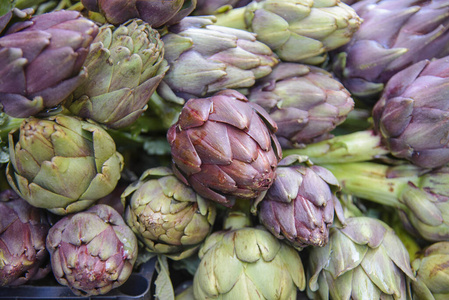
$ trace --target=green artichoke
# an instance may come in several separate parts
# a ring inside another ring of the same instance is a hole
[[[15,23],[7,29],[4,36],[0,37],[0,98],[0,105],[6,113],[14,117],[26,117],[35,115],[43,111],[58,106],[75,88],[79,86],[86,77],[86,71],[82,66],[88,52],[88,48],[98,32],[98,26],[92,21],[81,16],[79,12],[62,10],[32,17],[30,20]]]
[[[410,264],[409,254],[400,240],[389,226],[377,219],[366,217],[354,217],[346,219],[346,226],[342,228],[334,227],[330,228],[329,243],[323,248],[316,247],[310,248],[308,270],[308,295],[310,299],[374,299],[409,299],[407,293],[407,278],[414,279]]]
[[[244,299],[283,299],[296,300],[297,290],[304,290],[306,285],[304,271],[301,259],[298,252],[292,247],[280,241],[263,228],[247,227],[214,232],[207,238],[200,250],[199,255],[201,261],[193,280],[193,286],[195,299],[221,299],[225,300]]]
[[[263,108],[256,104],[248,101],[243,95],[234,90],[225,90],[207,98],[197,98],[191,99],[184,105],[178,121],[167,131],[167,138],[170,144],[174,171],[175,175],[184,182],[190,184],[195,191],[205,198],[227,206],[233,206],[236,200],[250,200],[260,197],[271,185],[276,175],[275,170],[282,155],[280,146],[274,134],[277,128],[275,123]]]
[[[344,122],[348,114],[354,108],[354,102],[349,93],[340,82],[332,78],[332,75],[323,69],[296,63],[287,63],[283,62],[275,66],[272,73],[257,81],[256,85],[251,89],[247,99],[262,106],[270,115],[278,126],[277,137],[282,147],[287,148],[298,147],[332,137],[330,133],[335,127]]]
[[[272,71],[272,67],[277,64],[278,60],[269,47],[256,40],[256,36],[252,33],[227,27],[214,25],[214,16],[203,16],[201,17],[186,17],[179,23],[168,28],[169,32],[162,37],[165,47],[165,57],[169,64],[170,68],[163,80],[171,92],[180,98],[187,100],[193,97],[201,97],[208,96],[218,91],[226,89],[241,89],[251,87],[257,79],[267,75]],[[164,89],[158,89],[158,93],[165,99],[174,98]]]
[[[215,207],[203,199],[190,188],[176,178],[170,169],[163,167],[150,169],[144,172],[138,181],[130,185],[122,194],[122,200],[125,206],[125,220],[146,247],[148,251],[165,255],[175,260],[179,260],[189,256],[196,252],[203,241],[212,230],[216,214]]]
[[[270,47],[279,57],[283,62],[299,62],[309,64],[319,64],[324,62],[328,51],[338,48],[349,42],[360,26],[361,20],[352,8],[338,0],[259,0],[253,1],[243,8],[233,9],[217,16],[217,25],[223,25],[248,30],[257,34],[257,39]]]
[[[25,119],[18,130],[11,131],[9,135],[9,141],[10,161],[7,167],[7,179],[11,187],[24,199],[34,206],[47,209],[56,214],[63,215],[83,210],[95,203],[95,201],[113,191],[120,177],[120,173],[123,167],[123,158],[116,150],[114,141],[105,130],[93,123],[73,117],[61,115],[57,115],[46,119],[39,119],[32,117]]]
[[[413,293],[413,299],[420,300],[443,300],[448,298],[449,294],[449,271],[448,267],[449,259],[449,242],[447,241],[435,243],[425,248],[416,259],[412,261],[412,267],[417,280],[411,282],[411,285]]]
[[[48,253],[45,247],[45,242],[50,225],[47,219],[47,215],[45,210],[33,207],[11,190],[6,190],[0,193],[0,286],[19,285],[42,278],[50,272],[50,266],[48,263]]]
[[[53,225],[49,231],[46,242],[46,246],[51,256],[51,264],[54,276],[60,284],[68,286],[75,294],[86,296],[104,294],[126,282],[130,275],[137,257],[138,249],[137,239],[132,231],[126,224],[121,216],[111,206],[100,204],[94,206],[87,210],[66,216]]]
[[[117,27],[108,24],[101,27],[99,33],[92,43],[84,65],[88,73],[88,79],[73,92],[66,105],[72,113],[81,117],[91,119],[113,128],[121,128],[132,124],[142,113],[147,107],[147,103],[168,69],[167,63],[164,59],[164,46],[159,33],[142,20],[133,19]]]

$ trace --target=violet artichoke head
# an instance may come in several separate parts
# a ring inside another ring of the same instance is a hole
[[[20,128],[9,133],[9,141],[10,161],[7,167],[7,179],[10,185],[21,197],[34,206],[47,209],[56,214],[63,215],[83,210],[94,204],[97,200],[113,191],[120,177],[120,173],[123,167],[123,157],[116,150],[115,142],[107,132],[99,126],[91,122],[79,120],[79,118],[61,115],[57,115],[46,119],[28,118],[23,121]]]
[[[117,27],[110,25],[103,25],[91,46],[84,65],[88,72],[88,79],[72,93],[67,105],[72,113],[81,117],[91,119],[106,125],[111,128],[122,128],[131,124],[146,110],[148,101],[168,69],[167,63],[164,59],[164,46],[159,33],[142,20],[133,19]]]
[[[203,197],[231,207],[236,199],[255,199],[270,187],[275,177],[275,170],[282,155],[280,146],[274,134],[277,128],[276,124],[260,106],[250,102],[241,94],[233,90],[225,90],[207,98],[190,99],[184,106],[177,123],[170,128],[167,134],[167,138],[171,146],[174,174],[184,182],[190,184],[197,193]]]
[[[46,211],[32,206],[22,199],[12,190],[6,190],[0,193],[0,286],[19,285],[42,278],[50,272],[50,266],[48,260],[48,253],[45,247],[45,242],[50,225],[47,219],[47,215]]]
[[[104,16],[108,23],[119,25],[131,19],[136,18],[140,19],[148,23],[154,28],[166,25],[175,24],[188,15],[196,8],[196,0],[155,0],[81,0],[81,2],[87,10],[100,13]]]
[[[201,17],[186,17],[179,23],[170,27],[168,33],[162,37],[165,47],[165,57],[169,64],[170,68],[163,80],[171,92],[183,99],[187,100],[191,98],[209,96],[218,91],[226,89],[239,89],[251,87],[257,79],[270,74],[273,66],[277,64],[278,60],[269,47],[257,40],[254,34],[246,31],[214,25],[214,16],[203,16]],[[164,90],[158,89],[158,93],[164,98],[170,98]]]
[[[364,0],[351,5],[364,21],[349,43],[337,51],[333,68],[334,71],[348,90],[355,96],[365,100],[370,103],[377,101],[379,96],[388,80],[396,73],[413,64],[422,60],[437,57],[441,57],[448,54],[449,40],[449,2],[443,1],[385,0]]]
[[[285,239],[296,248],[300,249],[310,245],[322,247],[328,243],[329,228],[333,223],[335,210],[339,218],[344,219],[342,208],[335,194],[339,187],[339,183],[330,171],[322,167],[312,165],[303,157],[292,155],[286,157],[280,161],[276,170],[276,179],[261,202],[258,204],[259,208],[258,214],[260,222],[275,236],[280,239]]]
[[[333,137],[330,133],[335,127],[345,121],[347,115],[354,108],[354,102],[349,93],[340,82],[334,79],[331,74],[321,68],[295,63],[280,63],[273,68],[273,72],[260,80],[251,89],[247,99],[260,105],[267,111],[278,126],[277,137],[283,148],[299,147]]]
[[[62,285],[68,286],[75,294],[86,296],[104,294],[126,282],[130,275],[137,257],[138,247],[135,235],[115,209],[107,205],[100,204],[94,206],[87,210],[66,216],[53,225],[48,234],[46,242],[46,246],[51,256],[51,265],[56,280]]]
[[[346,219],[346,226],[342,228],[334,227],[330,228],[329,242],[326,246],[310,248],[308,271],[308,293],[309,299],[407,299],[407,277],[413,280],[414,276],[410,266],[410,259],[407,250],[391,228],[380,220],[367,217],[353,217]]]
[[[189,256],[196,252],[204,240],[212,230],[216,214],[215,206],[203,199],[190,188],[175,177],[170,169],[163,167],[150,169],[144,172],[138,181],[130,185],[122,194],[122,200],[125,206],[125,220],[149,252],[165,255],[175,260],[179,260]]]
[[[79,86],[86,77],[86,71],[82,66],[87,55],[90,44],[98,32],[98,27],[91,21],[81,16],[79,12],[73,11],[59,11],[32,17],[30,20],[16,23],[9,27],[4,36],[0,37],[0,85],[0,105],[6,113],[14,117],[26,117],[35,115],[46,109],[50,109],[60,104],[75,88]]]
[[[449,56],[440,59],[431,61],[425,60],[411,66],[398,73],[389,80],[380,99],[373,109],[373,116],[375,127],[381,135],[383,144],[389,149],[394,156],[406,159],[418,166],[426,168],[440,167],[449,163],[449,120],[448,116],[449,110]]]

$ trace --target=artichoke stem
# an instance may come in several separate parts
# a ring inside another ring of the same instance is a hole
[[[392,178],[387,177],[389,166],[385,165],[367,162],[361,162],[357,163],[335,164],[326,164],[320,165],[331,171],[341,184],[342,191],[351,195],[383,205],[398,208],[403,210],[407,210],[406,206],[398,200],[400,195],[409,182],[417,183],[419,179],[418,175],[414,176],[407,176]]]
[[[285,157],[292,154],[308,156],[311,161],[316,164],[335,163],[344,163],[368,161],[389,153],[389,151],[382,145],[380,135],[378,135],[372,130],[365,130],[335,137],[331,139],[307,145],[305,148],[297,149],[287,149],[283,150],[283,156]]]
[[[215,15],[217,20],[214,25],[216,25],[224,26],[243,30],[248,30],[248,27],[245,21],[245,17],[244,16],[246,7],[242,7],[240,8],[236,8],[229,10],[224,13],[222,13]]]
[[[224,230],[235,230],[247,227],[251,227],[252,225],[250,209],[251,207],[251,201],[247,200],[237,199],[236,202],[230,210],[225,218],[223,226]]]

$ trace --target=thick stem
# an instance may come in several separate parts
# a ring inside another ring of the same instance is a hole
[[[235,8],[227,11],[227,12],[215,15],[217,19],[215,25],[217,25],[229,27],[244,30],[248,30],[248,26],[246,24],[244,15],[246,7],[242,7],[240,8]]]
[[[321,165],[333,173],[340,183],[343,192],[383,205],[394,207],[406,210],[405,205],[400,202],[399,198],[404,188],[411,182],[417,184],[419,178],[418,174],[392,178],[387,178],[389,166],[385,165],[367,162],[360,162],[358,163],[334,164],[323,164]]]
[[[287,149],[283,150],[283,156],[285,157],[292,154],[304,155],[308,156],[311,161],[316,164],[331,163],[344,163],[368,161],[389,153],[389,151],[382,145],[380,136],[376,134],[371,130],[364,130],[345,135],[337,136],[331,139],[308,145],[304,148],[300,149]]]

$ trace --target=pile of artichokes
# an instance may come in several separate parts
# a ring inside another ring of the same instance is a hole
[[[162,300],[205,299],[313,299],[389,299],[438,300],[449,296],[449,0],[232,0],[182,1],[0,0],[0,291],[24,286],[67,286],[76,297],[96,297],[120,287],[151,258],[156,264],[152,297]]]

